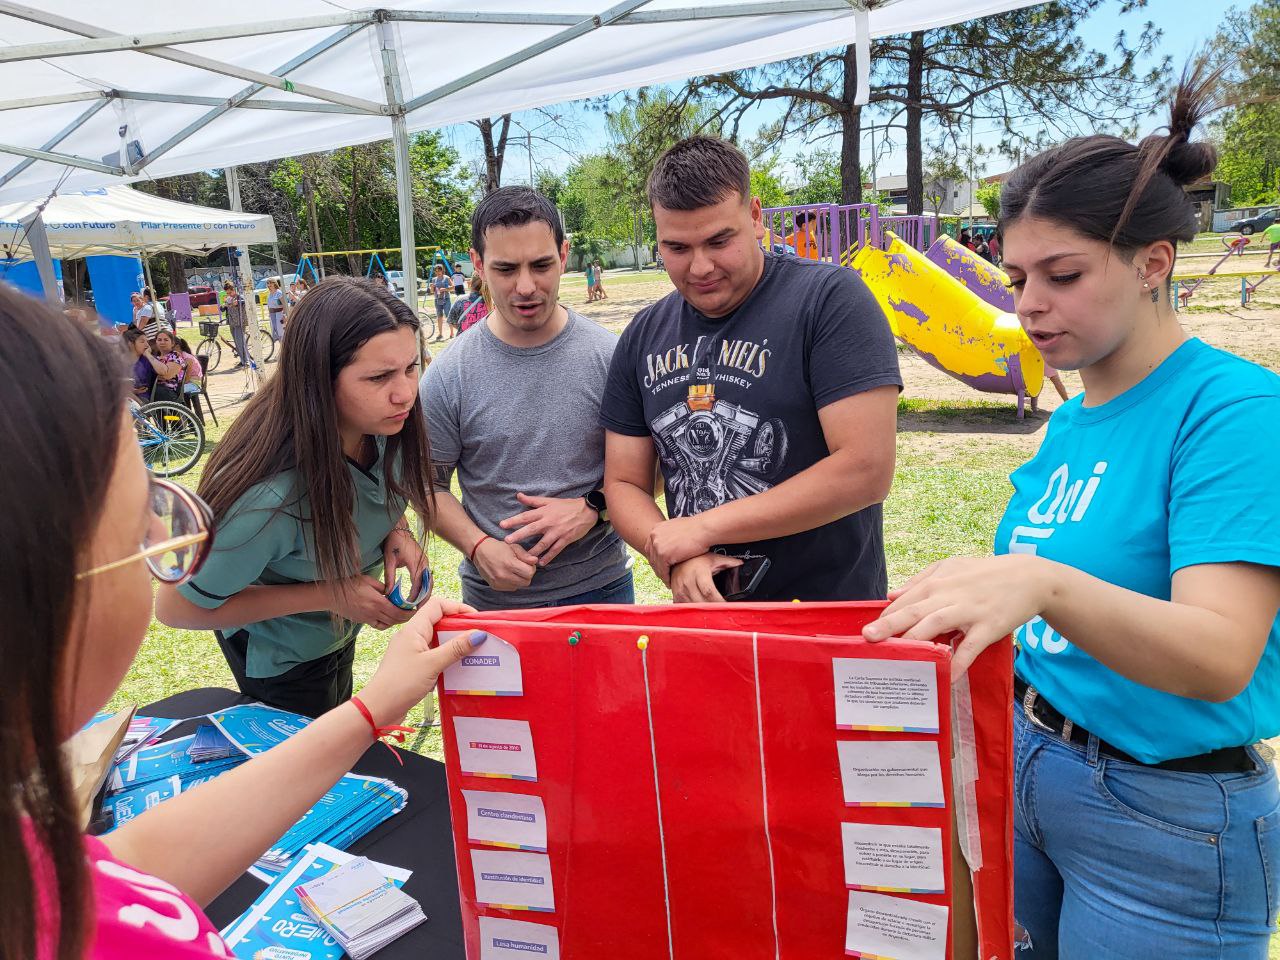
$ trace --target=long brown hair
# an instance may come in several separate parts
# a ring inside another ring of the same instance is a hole
[[[308,518],[320,580],[335,584],[360,573],[358,542],[354,516],[355,491],[339,433],[334,390],[337,374],[351,362],[359,348],[374,336],[408,326],[417,335],[419,324],[415,312],[380,284],[346,277],[330,277],[314,287],[295,309],[282,342],[278,370],[235,421],[209,459],[199,489],[219,523],[250,488],[287,470],[297,470],[296,490],[278,509]],[[384,469],[388,492],[411,503],[424,527],[430,527],[431,482],[429,444],[418,398],[401,431],[385,440]],[[306,500],[309,513],[297,509]]]
[[[0,479],[0,608],[5,614],[0,633],[0,674],[6,686],[0,701],[0,959],[19,960],[36,956],[37,918],[49,925],[57,914],[56,958],[80,960],[86,944],[87,880],[77,812],[60,748],[66,690],[74,684],[77,658],[69,643],[78,594],[75,574],[87,561],[83,554],[99,516],[115,466],[127,388],[122,359],[86,328],[35,300],[0,283],[0,448],[7,460]],[[57,388],[68,368],[83,372],[73,393]],[[31,850],[23,838],[28,823],[40,865],[33,868]]]

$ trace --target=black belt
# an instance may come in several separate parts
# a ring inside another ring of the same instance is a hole
[[[1097,737],[1099,755],[1120,761],[1173,771],[1195,773],[1217,773],[1252,772],[1255,768],[1254,760],[1244,746],[1221,748],[1207,753],[1149,764],[1139,760]],[[1065,717],[1042,697],[1037,690],[1015,675],[1014,689],[1017,706],[1032,723],[1063,739],[1087,749],[1091,733]]]

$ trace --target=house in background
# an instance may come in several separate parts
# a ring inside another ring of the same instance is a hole
[[[944,178],[925,181],[924,187],[924,213],[928,215],[959,216],[967,219],[990,220],[981,204],[971,196],[971,189],[975,186],[969,181]],[[893,215],[905,215],[907,211],[907,179],[905,175],[893,175],[876,178],[875,190],[883,197],[887,197]],[[978,188],[988,183],[1002,181],[1007,174],[1003,173],[980,178],[977,184]],[[863,190],[872,190],[872,184],[866,183]]]

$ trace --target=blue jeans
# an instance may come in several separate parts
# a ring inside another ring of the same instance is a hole
[[[1015,875],[1016,957],[1031,960],[1266,960],[1270,935],[1275,929],[1280,876],[1280,789],[1274,769],[1250,746],[1253,771],[1227,774],[1181,773],[1100,757],[1094,737],[1086,750],[1032,724],[1015,702]]]
[[[550,602],[519,604],[511,608],[531,609],[594,604],[634,604],[634,588],[632,572],[628,571],[624,576],[606,585],[584,593]],[[468,596],[464,584],[463,595],[464,602],[474,606],[480,607],[475,598]]]

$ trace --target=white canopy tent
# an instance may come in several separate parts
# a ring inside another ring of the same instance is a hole
[[[0,201],[44,199],[55,192],[253,162],[390,138],[396,146],[406,297],[417,291],[408,169],[408,133],[481,117],[759,64],[854,42],[859,46],[859,91],[866,102],[869,38],[928,29],[1029,5],[1028,0],[618,0],[490,0],[399,0],[393,10],[354,0],[341,5],[323,0],[229,0],[201,4],[154,0],[40,0],[39,6],[0,0]],[[231,176],[233,207],[239,193]]]
[[[268,215],[248,214],[197,206],[142,193],[126,186],[112,186],[59,194],[45,203],[42,215],[51,254],[56,257],[73,258],[103,254],[140,253],[171,251],[198,256],[223,247],[276,243],[277,237],[273,219]],[[0,204],[0,258],[25,259],[33,254],[22,224],[38,211],[40,202]]]

